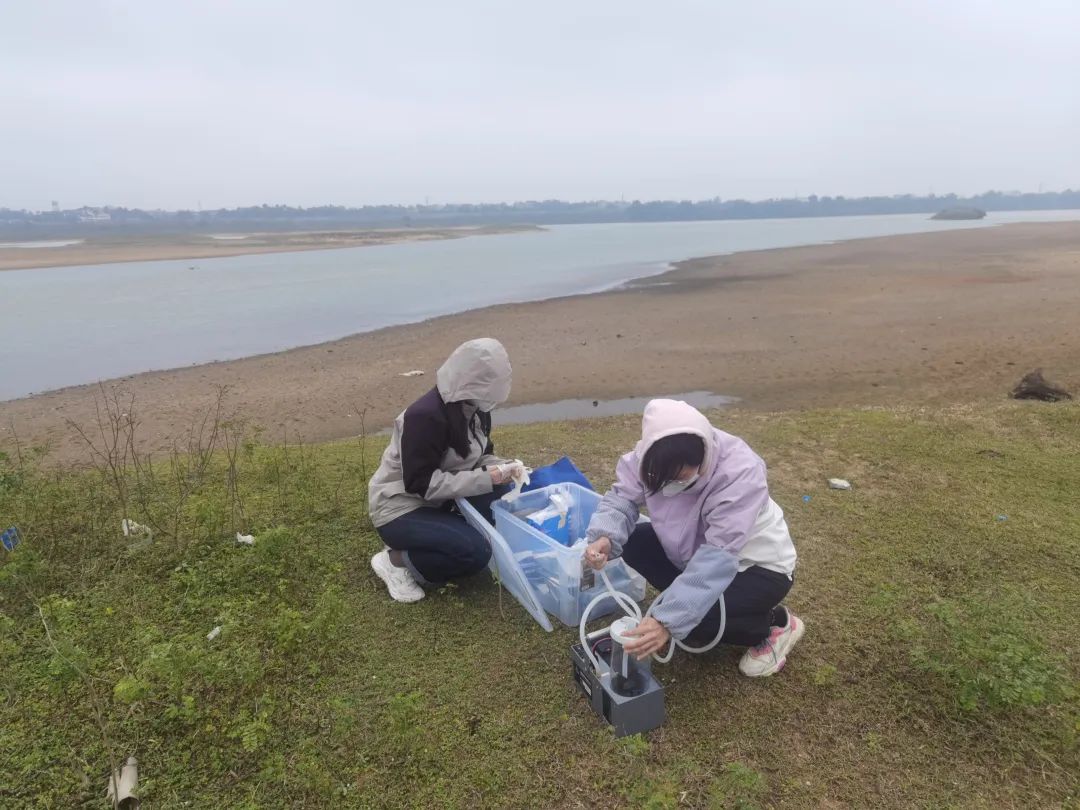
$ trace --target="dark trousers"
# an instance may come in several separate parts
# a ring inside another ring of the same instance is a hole
[[[774,610],[782,601],[792,586],[792,581],[786,575],[755,566],[737,574],[723,594],[726,608],[726,624],[722,642],[735,645],[752,646],[764,640],[769,634],[774,623]],[[638,571],[658,591],[666,590],[681,572],[667,557],[651,524],[643,523],[637,526],[624,546],[622,557],[626,564]],[[701,646],[710,642],[715,638],[720,622],[720,607],[718,602],[707,613],[701,623],[688,634],[685,642],[693,646]]]
[[[420,584],[439,585],[451,579],[472,575],[483,569],[489,561],[491,550],[484,536],[467,524],[464,518],[448,504],[442,509],[424,507],[406,514],[376,529],[387,548],[403,552],[403,562]],[[487,521],[492,522],[491,505],[507,490],[499,486],[493,493],[467,499]]]

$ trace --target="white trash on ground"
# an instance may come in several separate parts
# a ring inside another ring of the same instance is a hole
[[[118,773],[108,780],[107,797],[112,804],[122,810],[138,810],[140,802],[137,796],[138,788],[138,778],[137,761],[135,757],[129,757]]]
[[[426,373],[423,370],[416,369],[401,373],[397,376],[406,377],[415,377],[422,376]]]
[[[213,628],[207,635],[207,640],[212,641],[220,635],[222,630],[222,626],[218,625]]]
[[[830,478],[828,481],[828,485],[830,489],[841,490],[849,490],[853,487],[850,482],[844,479],[838,478]]]
[[[236,540],[238,544],[253,546],[255,542],[254,536],[249,534],[247,535],[236,532]]]
[[[152,539],[152,531],[149,527],[138,523],[133,520],[125,518],[121,523],[122,533],[126,537],[142,538],[148,540]]]

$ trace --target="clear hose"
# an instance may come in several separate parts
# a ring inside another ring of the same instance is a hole
[[[652,612],[662,601],[664,594],[662,593],[652,602],[643,617],[638,604],[628,596],[614,589],[605,571],[601,568],[599,572],[605,586],[605,592],[597,595],[588,604],[583,612],[579,627],[579,637],[583,650],[595,669],[599,671],[599,661],[587,644],[585,629],[589,616],[599,602],[610,597],[614,598],[627,614],[635,618],[639,622],[650,616]],[[726,629],[726,606],[723,594],[718,599],[721,610],[720,622],[717,634],[712,641],[701,647],[693,647],[671,637],[667,651],[662,655],[657,653],[652,656],[659,663],[669,663],[677,646],[687,652],[697,654],[708,652],[718,645]]]

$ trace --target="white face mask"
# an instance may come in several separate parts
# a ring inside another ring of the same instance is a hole
[[[671,481],[665,484],[661,489],[661,493],[665,496],[674,496],[683,492],[692,486],[700,477],[700,473],[695,473],[691,478],[682,481],[678,480]]]

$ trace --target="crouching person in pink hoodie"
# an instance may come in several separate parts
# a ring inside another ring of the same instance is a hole
[[[722,642],[749,647],[738,665],[742,673],[750,677],[770,676],[784,667],[789,652],[804,632],[804,623],[781,604],[792,585],[797,556],[781,509],[769,496],[765,464],[743,440],[714,428],[704,415],[683,401],[651,400],[644,412],[641,442],[618,461],[615,483],[601,501],[588,527],[586,562],[599,570],[610,558],[621,557],[665,596],[634,633],[638,639],[625,650],[642,659],[667,647],[671,637],[699,647],[715,639],[720,621],[719,597],[725,597],[726,625]],[[647,508],[652,523],[637,523],[641,507]]]

